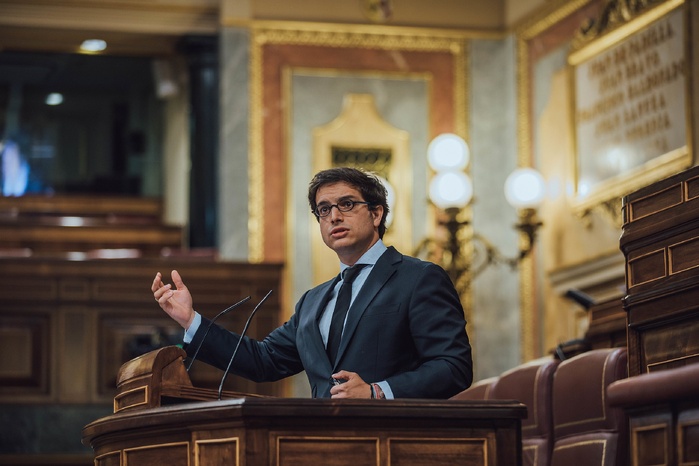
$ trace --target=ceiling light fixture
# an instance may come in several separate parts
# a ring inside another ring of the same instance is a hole
[[[90,39],[83,41],[79,49],[84,52],[93,53],[99,52],[105,50],[108,44],[103,40],[99,39]]]
[[[48,105],[54,106],[59,105],[64,102],[63,101],[63,95],[60,93],[53,92],[48,94],[45,100],[45,104]]]

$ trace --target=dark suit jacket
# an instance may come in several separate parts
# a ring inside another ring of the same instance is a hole
[[[336,363],[333,367],[326,354],[318,324],[337,277],[306,292],[297,303],[295,312],[286,323],[272,332],[262,342],[244,337],[230,372],[257,382],[273,381],[305,371],[314,397],[330,397],[331,375],[341,369],[358,373],[365,382],[372,383],[387,380],[396,398],[447,398],[467,388],[472,383],[472,364],[471,349],[465,329],[464,313],[457,294],[446,272],[437,265],[400,254],[391,246],[378,260],[350,309]],[[213,324],[197,358],[222,369],[226,368],[239,336]],[[209,322],[202,318],[202,323],[187,350],[192,353],[198,346]]]

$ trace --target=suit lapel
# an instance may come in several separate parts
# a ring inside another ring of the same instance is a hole
[[[322,297],[319,302],[319,303],[314,311],[314,320],[318,323],[322,317],[324,311],[331,297],[332,291],[340,279],[339,275],[333,279],[325,283],[325,289],[318,289],[319,293]]]
[[[345,351],[355,332],[361,317],[376,295],[395,272],[398,264],[402,261],[402,255],[396,251],[394,247],[389,247],[385,253],[381,256],[374,266],[370,274],[367,278],[363,286],[349,310],[335,365],[341,360]]]
[[[313,352],[319,355],[319,359],[327,361],[328,366],[331,365],[329,361],[319,328],[319,322],[330,298],[334,287],[339,280],[339,275],[335,279],[328,282],[324,285],[324,289],[319,289],[318,292],[321,299],[317,301],[312,316],[313,320],[311,325],[309,325],[312,338],[310,338],[309,344]]]

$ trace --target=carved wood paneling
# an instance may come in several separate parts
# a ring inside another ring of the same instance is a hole
[[[355,436],[340,437],[334,436],[317,437],[304,435],[276,437],[276,448],[277,466],[294,466],[300,464],[329,464],[328,458],[350,458],[358,463],[379,466],[379,439],[375,437],[368,437],[361,434]]]
[[[438,439],[429,439],[389,438],[389,455],[392,464],[446,464],[485,464],[488,456],[488,447],[495,440],[484,438]]]
[[[0,293],[3,297],[3,305],[0,309],[0,344],[4,354],[17,356],[0,360],[0,402],[17,402],[102,403],[111,404],[116,389],[115,378],[120,366],[128,360],[155,348],[180,343],[184,331],[159,308],[150,291],[150,285],[158,270],[169,280],[170,270],[178,269],[193,295],[196,309],[209,318],[243,297],[250,294],[252,304],[226,316],[219,323],[230,330],[241,331],[252,307],[270,290],[275,291],[260,309],[248,330],[250,336],[262,338],[280,324],[280,306],[281,266],[273,264],[222,263],[211,260],[179,259],[143,259],[74,261],[51,258],[1,258],[0,263]],[[232,376],[227,379],[226,390],[277,395],[282,394],[282,384],[256,384]],[[223,372],[201,363],[193,366],[191,377],[197,386],[218,388]]]
[[[95,457],[95,466],[121,466],[121,451],[115,451],[117,452],[112,452],[102,455]]]
[[[629,378],[610,387],[609,396],[626,409],[630,422],[630,448],[633,465],[698,464],[699,450],[687,441],[698,443],[699,412],[696,401],[696,371],[699,361],[699,345],[696,336],[699,332],[699,237],[699,167],[694,167],[623,197],[624,223],[620,246],[626,258],[628,295],[623,300],[628,320]]]
[[[240,455],[240,440],[236,437],[230,438],[221,438],[201,440],[196,440],[194,444],[194,453],[196,465],[221,464],[237,466],[241,464]]]
[[[699,166],[685,171],[632,193],[623,199],[624,223],[620,246],[626,260],[626,278],[628,293],[623,302],[628,315],[629,366],[630,376],[689,364],[699,360],[699,348],[693,337],[699,329],[699,287],[696,282],[699,277],[699,196]]]
[[[677,443],[679,463],[683,465],[699,464],[699,409],[686,409],[678,415],[677,428],[678,439]]]
[[[189,457],[189,443],[181,442],[175,443],[167,443],[150,445],[146,447],[141,447],[125,449],[123,453],[125,459],[124,464],[141,464],[146,465],[153,464],[165,464],[171,466],[190,466]]]
[[[52,324],[51,314],[48,310],[40,311],[33,309],[22,310],[18,307],[12,306],[5,312],[0,313],[0,350],[4,356],[0,361],[0,396],[4,395],[12,397],[21,394],[43,397],[49,396],[51,371],[50,349],[52,342],[51,330]]]

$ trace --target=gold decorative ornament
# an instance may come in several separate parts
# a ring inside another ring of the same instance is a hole
[[[384,23],[392,18],[393,9],[391,0],[363,0],[364,6],[364,13],[368,19],[375,23]]]

